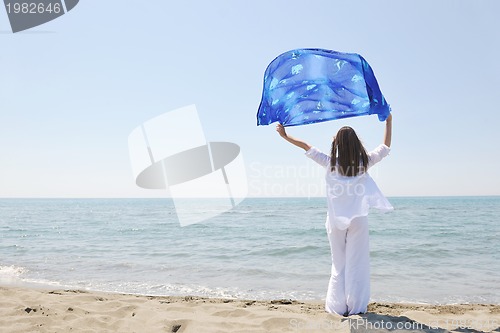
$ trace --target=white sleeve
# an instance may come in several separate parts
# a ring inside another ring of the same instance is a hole
[[[306,151],[305,155],[310,158],[314,161],[326,168],[330,165],[330,156],[326,155],[316,148],[315,147],[311,147],[310,149]]]
[[[368,153],[369,165],[369,167],[371,167],[382,160],[385,157],[390,154],[390,147],[386,146],[385,144],[381,144],[374,150]]]

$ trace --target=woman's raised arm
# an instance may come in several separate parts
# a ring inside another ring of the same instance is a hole
[[[391,145],[392,133],[392,114],[389,114],[389,115],[386,120],[386,124],[384,136],[384,144],[388,147],[392,146]]]
[[[279,123],[276,127],[276,130],[280,135],[283,138],[294,145],[307,151],[311,148],[311,145],[299,139],[293,137],[287,134],[285,129],[283,125]]]

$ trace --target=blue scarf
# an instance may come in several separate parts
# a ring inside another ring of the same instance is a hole
[[[321,122],[336,119],[366,115],[377,114],[380,121],[384,121],[388,116],[391,110],[380,90],[372,69],[363,57],[358,54],[343,53],[329,50],[317,49],[297,49],[281,54],[270,63],[265,72],[263,93],[257,116],[257,125],[267,125],[277,121],[285,126],[293,126]]]

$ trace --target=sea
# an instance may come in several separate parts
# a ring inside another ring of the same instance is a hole
[[[0,199],[0,285],[99,291],[146,295],[175,295],[267,300],[271,299],[324,300],[331,266],[329,245],[325,231],[326,203],[325,198],[247,198],[233,209],[197,224],[181,227],[171,199]],[[371,300],[382,302],[410,302],[431,304],[482,303],[500,304],[500,197],[390,197],[395,210],[385,214],[374,211],[370,213]],[[193,210],[207,206],[192,200]]]

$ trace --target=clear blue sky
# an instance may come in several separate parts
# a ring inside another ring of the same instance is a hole
[[[134,185],[127,147],[130,132],[145,121],[170,110],[196,103],[207,140],[233,142],[240,145],[247,169],[251,195],[314,195],[322,176],[299,149],[280,139],[272,126],[256,127],[256,113],[261,97],[263,73],[269,62],[281,53],[296,48],[315,47],[362,54],[372,66],[385,96],[394,111],[394,131],[392,153],[374,172],[374,176],[387,196],[428,195],[500,195],[500,176],[495,172],[500,160],[498,155],[500,110],[497,100],[500,86],[500,22],[497,17],[500,10],[500,1],[419,0],[413,1],[258,0],[254,1],[151,1],[141,2],[83,0],[69,13],[56,20],[22,33],[12,34],[5,11],[0,7],[0,197],[164,197],[166,192],[141,189]],[[368,149],[374,148],[382,140],[383,124],[374,116],[291,128],[288,132],[328,151],[333,134],[345,123],[355,127]]]

